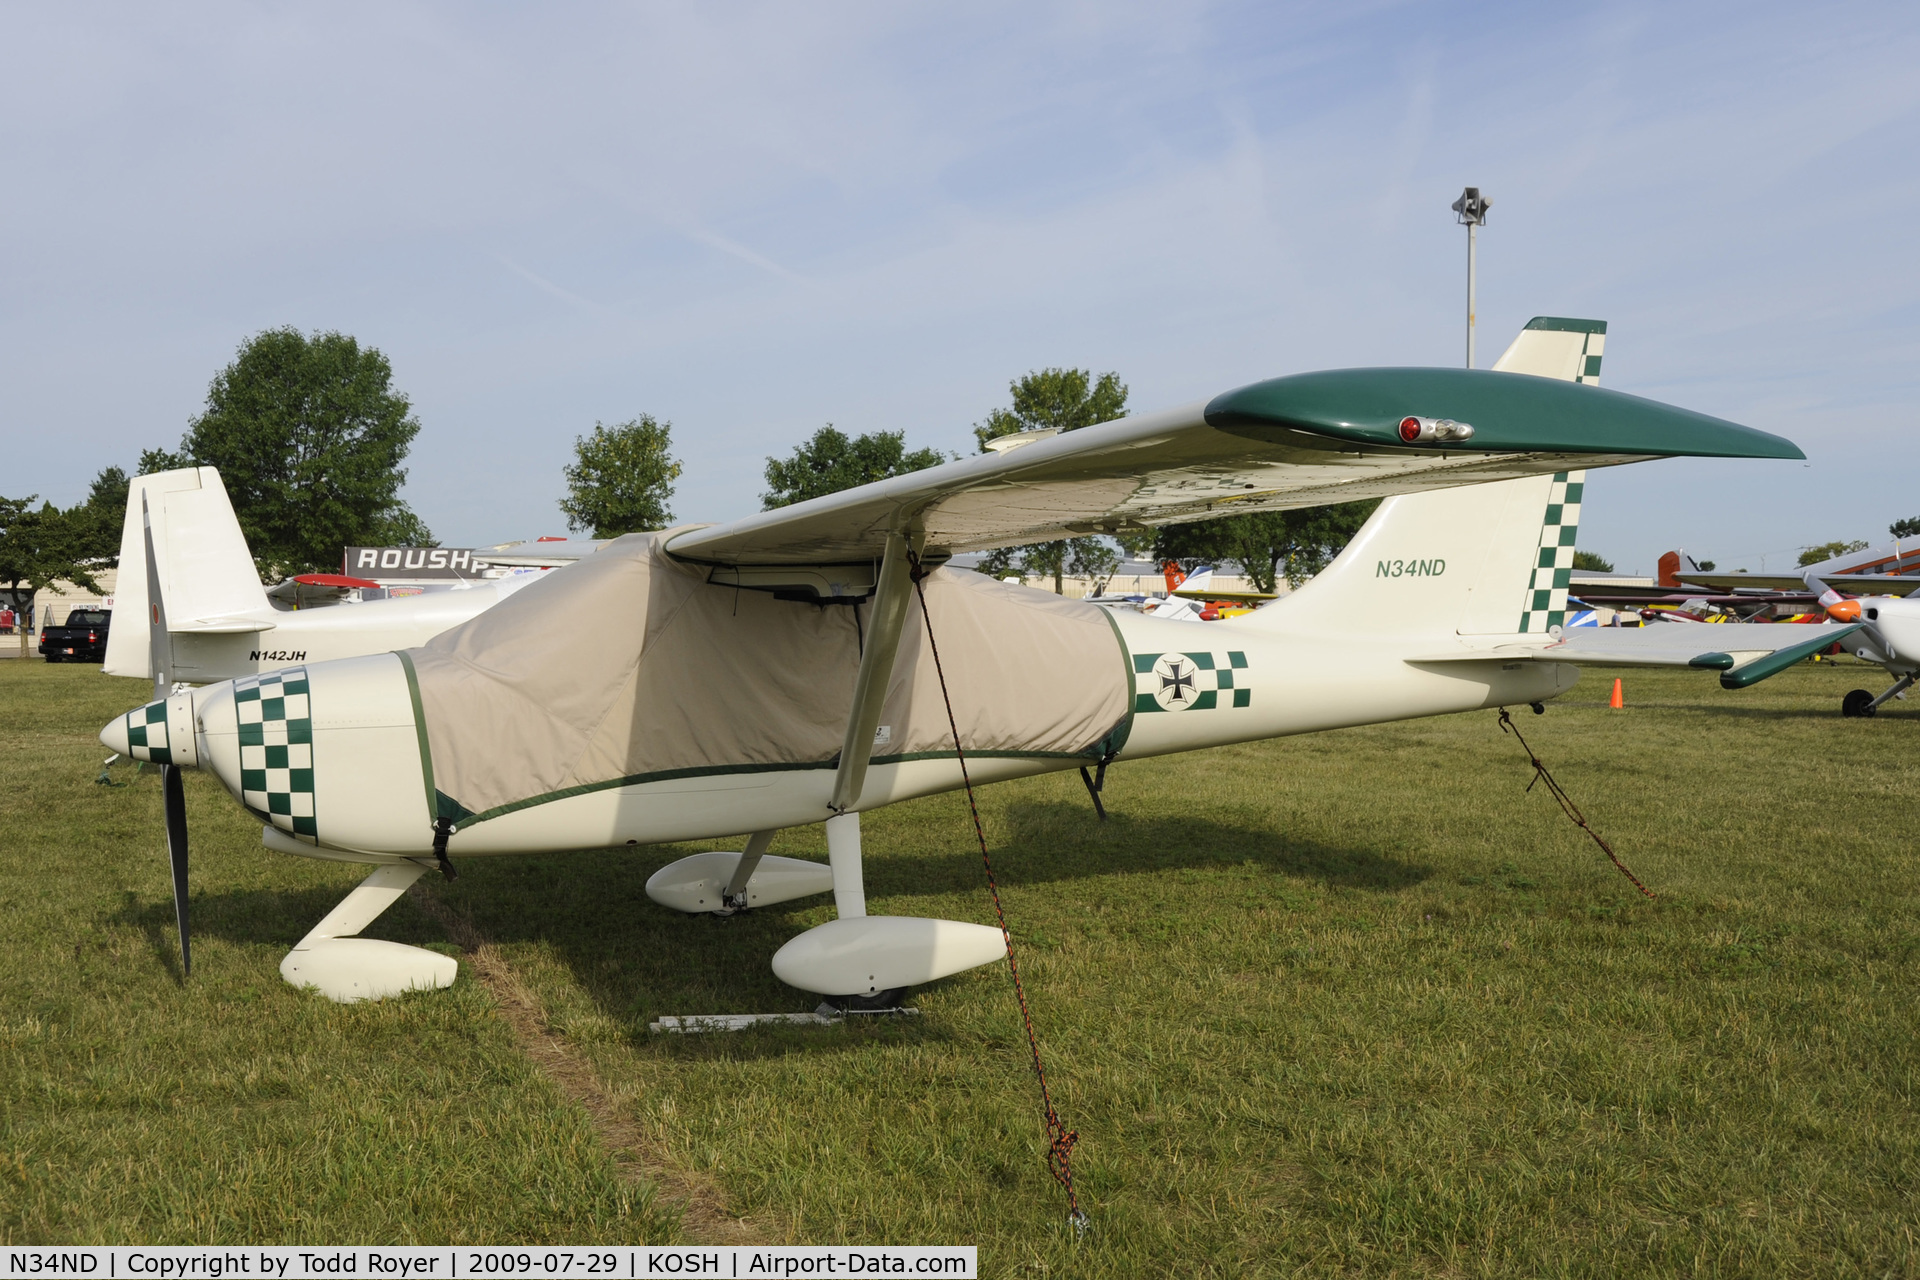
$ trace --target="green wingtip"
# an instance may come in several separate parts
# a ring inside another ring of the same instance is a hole
[[[1722,687],[1731,690],[1743,689],[1768,678],[1827,648],[1833,643],[1859,629],[1863,624],[1857,623],[1843,628],[1823,629],[1824,634],[1801,644],[1781,649],[1746,664],[1735,670],[1723,671],[1719,678]]]
[[[1458,452],[1528,452],[1623,455],[1804,459],[1803,451],[1785,438],[1666,404],[1593,386],[1528,375],[1464,369],[1379,368],[1322,371],[1273,379],[1224,393],[1206,405],[1205,420],[1218,429],[1275,442],[1296,431],[1377,446],[1405,447],[1396,430],[1404,416],[1447,418],[1474,426],[1470,441],[1420,446]]]

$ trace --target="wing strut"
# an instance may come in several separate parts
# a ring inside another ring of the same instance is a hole
[[[874,738],[893,668],[912,591],[908,560],[912,551],[905,533],[896,531],[888,534],[858,674],[830,807],[837,813],[849,812],[858,803],[873,750]]]

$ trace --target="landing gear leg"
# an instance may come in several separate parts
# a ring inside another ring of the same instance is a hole
[[[1920,673],[1908,673],[1898,679],[1894,685],[1876,698],[1865,690],[1855,690],[1848,693],[1842,702],[1842,715],[1848,717],[1872,717],[1883,704],[1901,695],[1920,678]]]
[[[752,833],[738,863],[722,893],[723,907],[714,914],[729,915],[749,909],[747,888],[754,871],[758,868],[778,828]]]
[[[459,966],[453,958],[410,945],[355,937],[406,891],[427,869],[417,862],[380,866],[302,939],[283,961],[280,970],[284,980],[297,987],[313,987],[333,1001],[344,1003],[383,998],[417,989],[445,988],[453,983]]]
[[[866,917],[859,813],[843,813],[828,819],[825,824],[836,909],[839,919]]]

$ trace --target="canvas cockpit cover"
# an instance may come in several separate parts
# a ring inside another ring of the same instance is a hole
[[[833,768],[845,733],[871,604],[820,606],[705,582],[706,568],[681,564],[661,551],[671,532],[627,535],[402,656],[416,687],[424,756],[438,813],[462,826],[511,810],[587,791],[674,777],[779,769]],[[1130,716],[1130,663],[1104,608],[944,567],[923,584],[963,743],[969,754],[1094,758],[1117,750]],[[918,604],[909,612],[876,735],[874,763],[952,755],[952,740]]]

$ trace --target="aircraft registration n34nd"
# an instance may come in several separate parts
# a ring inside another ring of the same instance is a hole
[[[674,842],[752,832],[742,851],[696,854],[659,870],[647,891],[667,909],[723,912],[831,891],[838,918],[793,937],[771,959],[781,980],[847,1007],[896,1003],[903,991],[1003,956],[1000,931],[957,921],[866,914],[860,813],[962,786],[961,748],[974,784],[1290,734],[1551,699],[1574,686],[1577,661],[1675,661],[1723,668],[1723,681],[1851,628],[1758,628],[1754,654],[1608,656],[1560,636],[1586,470],[1671,456],[1800,459],[1792,443],[1739,425],[1594,386],[1602,323],[1536,319],[1492,371],[1385,367],[1306,373],[1252,384],[1185,407],[1112,421],[739,520],[624,536],[424,642],[178,690],[162,592],[149,601],[155,698],[102,732],[109,747],[163,764],[183,959],[187,958],[186,822],[178,769],[207,768],[260,820],[270,849],[369,864],[370,877],[293,948],[281,967],[286,979],[347,1001],[451,983],[456,962],[425,950],[355,936],[426,870],[474,856]],[[1387,499],[1332,566],[1298,591],[1248,615],[1203,626],[1108,609],[945,566],[956,552],[1374,497]],[[588,606],[612,620],[610,642],[581,653],[550,624]],[[779,830],[823,821],[828,864],[769,855]]]

